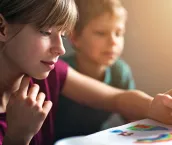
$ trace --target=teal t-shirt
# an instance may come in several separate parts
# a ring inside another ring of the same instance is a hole
[[[79,104],[61,95],[59,98],[59,104],[57,114],[56,125],[57,123],[56,130],[56,138],[59,139],[71,136],[86,135],[99,131],[102,126],[106,121],[112,114],[112,113],[107,112],[100,110],[95,109],[82,105]],[[130,68],[124,60],[120,59],[119,59],[110,67],[108,67],[105,73],[105,77],[104,82],[105,83],[114,87],[124,89],[134,89],[135,85]],[[75,53],[68,56],[63,58],[61,58],[65,61],[72,67],[76,69]],[[116,121],[116,125],[120,125],[124,123],[124,120],[119,116],[117,123]],[[108,126],[107,124],[104,126]]]

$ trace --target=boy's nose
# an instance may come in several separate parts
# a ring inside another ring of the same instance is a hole
[[[112,45],[116,45],[117,43],[117,38],[116,34],[111,34],[110,39],[110,44]]]

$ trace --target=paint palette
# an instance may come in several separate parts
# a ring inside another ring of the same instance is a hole
[[[131,123],[121,126],[113,128],[112,128],[102,131],[83,137],[75,137],[63,140],[63,144],[54,144],[57,145],[105,145],[172,145],[172,126],[162,124],[158,122],[149,119],[145,119],[143,120],[142,120]]]

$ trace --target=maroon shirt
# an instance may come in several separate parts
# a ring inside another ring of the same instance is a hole
[[[60,59],[56,64],[55,69],[51,71],[48,77],[44,80],[36,80],[34,79],[30,82],[33,83],[37,83],[40,87],[40,91],[45,93],[46,95],[46,100],[51,100],[53,103],[52,109],[50,111],[42,127],[38,133],[38,134],[35,135],[30,144],[31,145],[53,145],[54,139],[55,134],[54,133],[55,118],[56,114],[58,101],[58,97],[62,89],[66,78],[68,65],[62,61]],[[0,145],[2,145],[3,138],[5,135],[5,131],[7,127],[6,120],[6,113],[0,113]],[[21,117],[21,123],[22,121],[22,115]]]

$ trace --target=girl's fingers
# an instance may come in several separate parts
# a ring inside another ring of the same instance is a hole
[[[42,106],[43,109],[43,113],[44,111],[45,117],[46,117],[50,110],[52,106],[52,102],[50,101],[45,101],[43,104],[43,108]]]
[[[37,96],[39,91],[39,85],[35,84],[33,84],[29,90],[28,95],[27,94],[28,98],[29,98],[34,101],[36,101]]]
[[[26,76],[25,75],[22,79],[18,92],[19,94],[17,96],[24,98],[28,97],[27,96],[28,89],[30,80],[30,77]]]
[[[40,92],[37,97],[36,100],[38,105],[42,108],[45,98],[45,94],[41,92]]]

